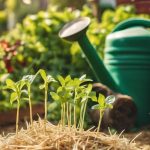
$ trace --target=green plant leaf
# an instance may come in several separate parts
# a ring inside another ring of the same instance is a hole
[[[39,72],[44,81],[48,80],[47,79],[46,73],[45,70],[41,69],[40,68]]]
[[[10,90],[14,90],[12,91],[16,92],[16,88],[12,86],[5,86],[1,89],[5,90],[9,89]]]
[[[69,74],[65,79],[65,81],[66,83],[70,81],[71,80],[71,76]]]
[[[91,109],[98,110],[100,109],[100,105],[98,104],[97,104],[93,106],[92,105]]]
[[[50,94],[54,100],[58,101],[59,99],[60,101],[60,98],[58,94],[54,92],[50,92]]]
[[[14,87],[15,86],[15,82],[14,81],[10,79],[6,79],[6,85],[9,87]]]
[[[82,75],[79,79],[81,82],[81,83],[85,82],[92,81],[91,79],[86,79],[86,74]]]
[[[65,86],[65,81],[63,77],[59,75],[57,77],[59,81],[62,86]]]
[[[113,95],[108,96],[105,100],[105,101],[107,104],[111,104],[114,103],[115,99],[115,96]]]
[[[19,81],[15,83],[18,89],[21,90],[26,83],[26,81],[24,80],[19,80]]]
[[[78,94],[77,94],[76,98],[79,99],[85,96],[85,94],[86,93],[82,92]]]
[[[105,106],[105,96],[101,94],[99,94],[98,98],[98,102],[101,107],[101,108]]]
[[[86,92],[88,95],[91,91],[92,89],[92,84],[88,84],[88,87],[86,88]]]
[[[48,75],[47,78],[47,82],[58,82],[50,75]]]
[[[58,93],[63,91],[63,87],[59,86],[61,87],[58,87],[57,91],[57,95]]]
[[[39,86],[40,89],[44,89],[45,87],[45,85],[43,84]]]
[[[97,102],[98,102],[98,100],[96,96],[96,92],[92,91],[89,95],[89,97],[90,97],[92,101]]]
[[[85,102],[87,100],[87,96],[84,96],[81,101],[81,103]]]
[[[13,102],[17,100],[18,96],[16,92],[12,92],[14,93],[11,93],[10,100],[11,105]]]
[[[113,107],[113,105],[111,104],[107,104],[106,103],[105,108],[109,108],[112,109]]]
[[[79,79],[81,81],[85,79],[86,79],[86,74],[82,75]]]
[[[36,76],[37,75],[25,75],[27,76],[23,76],[22,80],[24,80],[30,83],[31,85],[34,80]]]

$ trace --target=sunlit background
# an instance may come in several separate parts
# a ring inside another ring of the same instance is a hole
[[[142,1],[134,0],[0,0],[0,89],[1,89],[4,84],[7,77],[11,78],[16,81],[26,74],[35,74],[38,69],[43,68],[50,74],[55,76],[59,74],[64,75],[70,75],[79,77],[80,75],[87,74],[87,76],[95,80],[95,78],[90,68],[85,59],[85,57],[77,43],[69,43],[60,39],[58,35],[59,30],[68,22],[80,16],[87,16],[91,18],[91,24],[87,33],[90,40],[96,49],[99,55],[103,58],[104,54],[105,41],[106,37],[113,29],[117,24],[126,19],[134,17],[146,18],[150,19],[150,4],[148,0],[140,0]],[[0,106],[0,111],[6,111],[14,107],[9,104],[8,91],[0,90]],[[36,98],[32,99],[35,103],[41,99],[40,94],[33,92],[33,96],[36,93]],[[53,118],[57,116],[56,112],[50,117]],[[37,86],[33,86],[33,91],[36,91]]]

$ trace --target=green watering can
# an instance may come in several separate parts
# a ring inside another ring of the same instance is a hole
[[[98,81],[106,85],[114,91],[129,95],[133,98],[138,110],[138,114],[137,118],[136,125],[139,126],[150,124],[150,30],[146,29],[150,27],[150,20],[140,19],[135,18],[124,21],[118,24],[111,34],[108,35],[106,40],[104,60],[103,62],[91,44],[86,35],[86,31],[90,23],[90,19],[87,17],[82,17],[84,18],[79,18],[65,25],[62,29],[59,34],[60,37],[70,41],[77,41],[81,47],[86,57],[88,62],[96,76]]]

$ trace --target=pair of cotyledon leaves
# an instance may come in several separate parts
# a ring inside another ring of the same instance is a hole
[[[91,96],[91,99],[96,102],[97,102],[99,103],[93,106],[92,105],[92,109],[103,110],[107,108],[113,108],[113,105],[111,104],[113,104],[115,100],[115,96],[113,95],[111,95],[105,98],[105,96],[101,94],[100,93],[97,99],[96,95]]]
[[[58,80],[60,84],[60,88],[59,86],[56,92],[50,92],[51,95],[53,99],[57,101],[61,101],[62,103],[69,102],[75,104],[78,99],[82,99],[81,102],[85,101],[87,99],[87,95],[89,94],[92,89],[92,85],[90,83],[87,88],[86,85],[83,83],[88,82],[93,80],[87,79],[86,80],[86,75],[84,75],[79,78],[77,78],[71,79],[70,75],[69,75],[65,78],[61,77],[63,76],[58,76]],[[73,96],[75,96],[75,101],[72,101],[73,98],[74,100]]]
[[[44,81],[44,84],[40,86],[40,89],[42,89],[46,86],[44,85],[47,84],[51,82],[55,82],[54,78],[52,76],[48,75],[47,76],[45,70],[41,69],[34,75],[29,75],[23,76],[22,80],[19,81],[15,83],[13,80],[9,79],[6,80],[6,89],[9,89],[13,91],[11,94],[10,98],[10,102],[11,104],[15,101],[17,100],[18,101],[20,100],[22,92],[23,93],[29,94],[28,93],[30,92],[28,91],[23,89],[23,88],[26,84],[28,88],[29,90],[29,88],[38,74],[40,74]],[[24,98],[26,97],[22,98],[24,100],[28,100],[28,98]]]

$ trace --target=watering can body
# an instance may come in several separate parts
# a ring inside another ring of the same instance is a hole
[[[136,122],[138,126],[149,124],[150,124],[150,95],[149,97],[150,89],[150,35],[150,30],[146,29],[146,27],[150,27],[150,21],[145,20],[141,19],[132,19],[125,21],[120,24],[115,28],[111,34],[107,36],[106,41],[105,50],[105,54],[104,63],[108,71],[118,86],[119,86],[122,93],[132,96],[132,97],[135,102],[138,111],[137,122]]]
[[[88,17],[80,18],[73,21],[65,25],[59,34],[60,37],[70,41],[77,41],[81,47],[91,68],[95,74],[97,80],[101,82],[106,85],[114,91],[126,94],[132,97],[137,107],[138,113],[137,121],[136,122],[137,126],[141,126],[143,125],[150,124],[150,99],[149,95],[150,91],[149,87],[150,85],[150,32],[145,28],[150,28],[150,20],[138,19],[131,19],[124,21],[117,25],[111,34],[107,37],[106,41],[105,56],[103,62],[97,53],[97,52],[93,47],[88,39],[86,35],[86,31],[90,22]]]

